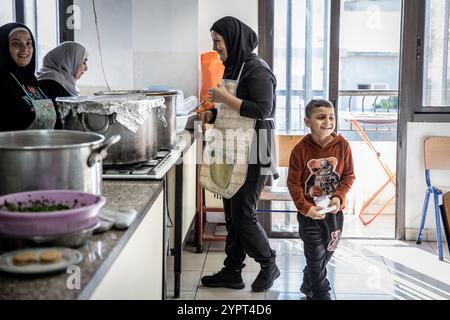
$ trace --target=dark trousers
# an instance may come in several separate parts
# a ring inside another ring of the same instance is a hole
[[[314,297],[321,297],[327,294],[331,289],[329,281],[327,279],[327,272],[326,268],[327,264],[331,258],[340,238],[343,226],[343,214],[341,211],[336,214],[328,213],[324,220],[314,220],[299,213],[297,217],[299,224],[299,234],[304,243],[304,252],[306,259],[306,266],[303,271],[303,282],[302,287],[308,292],[312,292]]]
[[[264,265],[275,261],[275,251],[271,249],[268,238],[264,230],[258,221],[257,214],[255,212],[259,198],[268,177],[259,175],[255,179],[248,179],[252,173],[247,174],[247,180],[238,192],[230,199],[223,199],[226,226],[227,232],[225,252],[227,256],[224,262],[225,267],[236,270],[240,270],[245,266],[243,263],[247,254],[257,262]]]

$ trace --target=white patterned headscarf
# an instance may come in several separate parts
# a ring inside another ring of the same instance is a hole
[[[43,65],[37,74],[37,80],[52,80],[57,82],[67,90],[72,96],[79,96],[79,91],[76,85],[76,80],[75,75],[79,67],[88,56],[87,50],[80,44],[72,41],[68,41],[61,44],[46,54],[43,60]]]

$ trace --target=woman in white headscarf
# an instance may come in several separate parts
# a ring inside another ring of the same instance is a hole
[[[83,74],[88,70],[87,62],[88,54],[86,48],[78,43],[69,41],[61,44],[46,54],[43,59],[43,66],[37,73],[37,77],[39,84],[45,95],[54,101],[55,106],[57,105],[55,101],[56,97],[79,96],[79,91],[76,85],[76,81],[80,79]],[[60,128],[59,120],[55,128]]]

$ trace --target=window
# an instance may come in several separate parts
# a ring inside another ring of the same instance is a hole
[[[46,53],[58,45],[58,40],[59,36],[58,31],[58,8],[56,0],[24,0],[24,11],[25,23],[32,31],[36,41],[37,47],[37,68],[39,69],[42,64],[42,60]]]
[[[0,26],[7,23],[14,21],[14,12],[13,8],[14,8],[13,4],[13,0],[4,0],[0,1]]]
[[[424,66],[423,89],[423,106],[432,108],[447,107],[450,113],[450,85],[449,44],[449,16],[450,2],[446,0],[430,0],[426,2],[425,23],[425,43]]]
[[[278,83],[277,88],[277,105],[276,124],[277,130],[304,130],[303,115],[305,103],[316,97],[327,97],[328,82],[329,18],[329,0],[280,0],[274,2],[274,71],[277,76]]]

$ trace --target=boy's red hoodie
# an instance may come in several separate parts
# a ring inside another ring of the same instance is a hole
[[[323,147],[314,142],[310,134],[306,135],[294,148],[291,154],[287,181],[287,185],[291,196],[299,212],[306,215],[310,208],[315,205],[312,197],[326,195],[333,197],[338,197],[341,201],[341,209],[345,208],[345,198],[355,179],[353,162],[351,150],[349,143],[345,138],[332,132],[333,139],[327,146]]]

